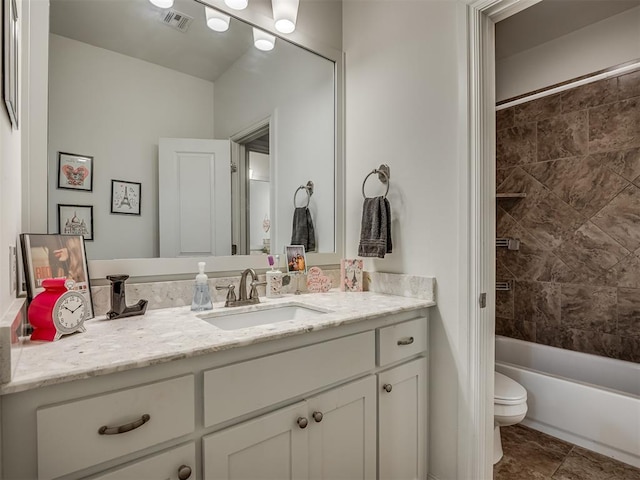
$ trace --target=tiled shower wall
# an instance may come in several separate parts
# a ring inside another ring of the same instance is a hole
[[[524,199],[497,199],[497,237],[519,238],[521,242],[519,251],[497,248],[497,281],[511,281],[512,291],[497,291],[496,333],[533,342],[640,363],[640,70],[624,75],[592,83],[497,111],[497,193],[527,193]]]

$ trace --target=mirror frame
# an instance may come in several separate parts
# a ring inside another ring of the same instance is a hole
[[[32,195],[32,192],[47,192],[48,95],[49,2],[27,2],[23,16],[29,24],[28,37],[23,39],[29,45],[28,74],[23,76],[22,84],[23,98],[22,114],[23,120],[22,160],[23,170],[22,209],[22,231],[29,233],[47,233],[47,195]],[[344,56],[342,52],[312,39],[297,31],[285,38],[273,28],[271,18],[249,8],[240,12],[230,9],[220,0],[193,0],[204,5],[212,6],[244,22],[270,32],[279,38],[334,62],[335,160],[335,196],[334,209],[335,231],[335,251],[331,253],[307,253],[310,265],[338,265],[345,251],[345,188],[344,139]],[[163,258],[140,258],[105,260],[88,260],[91,280],[103,279],[108,275],[127,273],[132,279],[185,276],[192,275],[196,270],[196,262],[207,261],[207,272],[238,272],[247,268],[265,270],[268,266],[264,255],[237,255],[235,256]]]

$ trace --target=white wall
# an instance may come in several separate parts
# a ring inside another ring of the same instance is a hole
[[[335,248],[334,202],[335,194],[334,166],[335,152],[334,107],[334,63],[278,40],[274,50],[265,53],[252,48],[216,80],[214,92],[215,112],[215,135],[219,138],[229,138],[268,117],[272,117],[270,158],[273,163],[272,187],[272,243],[274,253],[282,253],[284,245],[290,244],[293,213],[293,195],[296,189],[310,180],[314,182],[315,189],[309,206],[315,226],[317,252],[333,252]],[[303,196],[299,195],[299,206],[303,204]],[[261,75],[252,75],[257,70]]]
[[[431,310],[430,327],[429,426],[430,474],[440,479],[455,479],[457,458],[458,344],[459,326],[463,320],[458,305],[459,275],[458,261],[460,212],[458,185],[458,43],[457,3],[445,0],[405,0],[369,1],[345,0],[343,7],[343,45],[346,55],[346,230],[347,257],[357,255],[362,203],[360,187],[366,173],[385,162],[391,167],[391,186],[388,197],[391,203],[393,252],[383,259],[367,260],[364,268],[375,271],[435,276],[438,283],[438,306]],[[376,180],[369,178],[372,195]]]
[[[156,65],[60,36],[51,34],[50,41],[49,107],[49,232],[57,232],[57,204],[72,204],[93,205],[95,241],[87,243],[87,255],[93,259],[158,257],[158,139],[162,137],[179,138],[213,138],[213,83]],[[94,156],[94,179],[92,192],[57,189],[57,155],[59,151]],[[111,179],[142,182],[141,216],[110,214]]]
[[[640,59],[640,7],[636,7],[561,37],[515,55],[496,61],[496,100],[500,101],[629,61]]]

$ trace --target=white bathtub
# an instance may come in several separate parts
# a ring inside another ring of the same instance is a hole
[[[611,359],[522,341],[496,335],[496,370],[510,377],[525,387],[528,393],[528,412],[523,424],[591,450],[604,454],[640,468],[640,364]]]

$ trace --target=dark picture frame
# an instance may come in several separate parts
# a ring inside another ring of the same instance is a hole
[[[93,206],[89,205],[58,204],[58,233],[64,235],[82,235],[86,241],[90,241],[94,240],[93,214]]]
[[[74,290],[79,291],[88,301],[90,315],[86,318],[93,318],[94,316],[89,273],[84,238],[80,235],[40,234],[20,234],[22,261],[28,300],[30,301],[37,295],[43,291],[42,281],[47,278],[69,278],[75,281]]]
[[[303,274],[307,272],[307,263],[305,251],[305,247],[302,245],[290,245],[285,247],[285,253],[287,265],[287,273],[298,273]]]
[[[63,189],[85,191],[93,191],[93,174],[94,164],[92,156],[82,155],[64,152],[58,152],[57,189]]]
[[[20,32],[18,26],[18,13],[16,0],[3,0],[3,93],[5,103],[12,126],[16,131],[19,127],[18,119],[19,105],[19,46]]]
[[[111,179],[111,214],[134,215],[141,215],[141,183],[121,180],[117,180]]]

